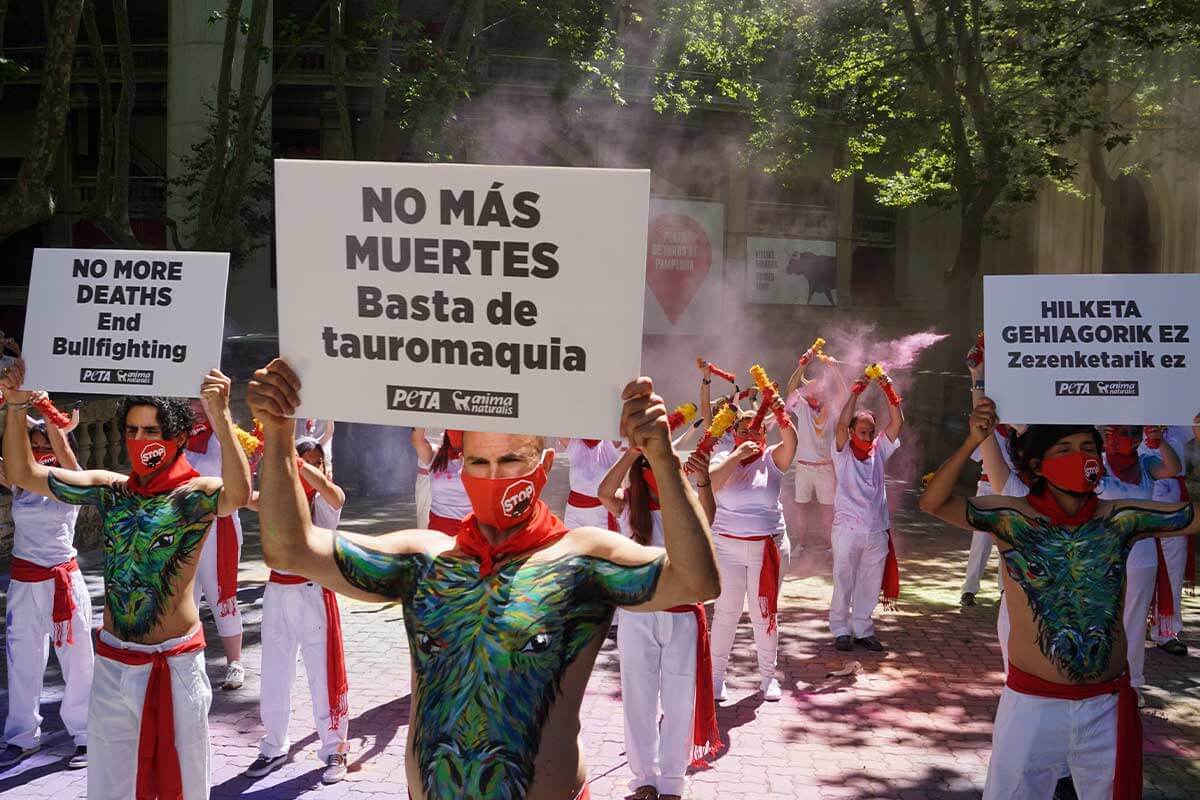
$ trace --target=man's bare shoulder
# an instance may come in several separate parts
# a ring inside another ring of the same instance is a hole
[[[641,546],[622,534],[598,527],[584,526],[572,530],[556,545],[572,555],[590,556],[627,566],[639,566],[660,556],[665,552],[662,548]]]
[[[1001,495],[991,495],[989,496],[980,496],[969,498],[968,502],[977,510],[983,512],[989,512],[1011,510],[1027,515],[1034,515],[1034,510],[1025,497]]]
[[[424,529],[405,529],[384,534],[372,535],[340,531],[340,535],[361,546],[380,553],[390,555],[425,555],[434,558],[455,548],[455,540],[451,537],[436,531]]]

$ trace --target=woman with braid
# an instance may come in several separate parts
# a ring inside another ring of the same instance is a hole
[[[629,800],[679,800],[685,791],[687,766],[715,753],[721,747],[712,692],[712,670],[707,621],[702,604],[687,604],[645,615],[618,611],[621,621],[617,635],[627,758],[633,775]],[[605,509],[615,518],[622,534],[641,545],[663,547],[664,541],[656,478],[648,462],[639,450],[628,450],[606,474],[596,490]],[[689,461],[697,480],[699,499],[710,522],[716,510],[707,471],[709,457],[697,451]]]
[[[1122,609],[1128,557],[1135,544],[1149,537],[1190,535],[1200,531],[1195,506],[1138,500],[1101,500],[1096,493],[1104,474],[1102,436],[1088,425],[1031,425],[1022,436],[1016,467],[1033,478],[1028,496],[958,497],[951,494],[973,451],[993,434],[997,417],[990,402],[982,402],[973,410],[968,438],[931,479],[919,507],[961,529],[987,531],[994,537],[1003,559],[1006,602],[1010,619],[1007,681],[998,707],[984,798],[1050,798],[1060,777],[1068,770],[1081,800],[1141,798],[1141,728],[1136,695],[1130,683]]]

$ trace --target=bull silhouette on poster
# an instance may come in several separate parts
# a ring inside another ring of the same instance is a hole
[[[835,304],[833,292],[836,288],[837,280],[837,257],[809,252],[793,251],[785,269],[786,274],[806,277],[808,288],[808,294],[804,304],[811,304],[814,296],[824,294],[831,306]]]

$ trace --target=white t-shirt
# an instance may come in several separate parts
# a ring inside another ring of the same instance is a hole
[[[331,530],[335,530],[339,527],[342,509],[335,509],[318,493],[313,497],[311,512],[312,521],[315,526]]]
[[[600,440],[595,447],[589,448],[580,438],[570,438],[565,450],[570,464],[569,477],[570,490],[591,497],[596,497],[599,485],[607,473],[621,459],[621,451],[608,440]]]
[[[1176,476],[1186,476],[1187,472],[1186,457],[1188,444],[1194,437],[1193,428],[1186,426],[1168,426],[1163,433],[1163,440],[1171,446],[1179,458],[1181,466]],[[1144,440],[1139,449],[1139,455],[1158,457],[1158,451],[1148,447]]]
[[[780,491],[783,474],[775,464],[773,454],[778,445],[767,448],[755,461],[745,465],[738,464],[731,475],[715,496],[717,508],[711,530],[729,536],[762,536],[783,531],[785,527]],[[711,461],[714,468],[731,456],[726,454]]]
[[[15,530],[12,557],[28,561],[43,567],[52,567],[70,560],[78,554],[73,542],[79,506],[71,505],[31,492],[14,488],[11,512]]]
[[[1161,462],[1157,455],[1139,455],[1139,461],[1141,480],[1138,484],[1127,483],[1116,476],[1109,465],[1106,455],[1104,459],[1106,474],[1100,481],[1098,495],[1105,500],[1153,499],[1155,480],[1150,473],[1150,469],[1157,467]],[[1146,538],[1135,543],[1127,559],[1127,566],[1131,568],[1145,568],[1157,566],[1157,552],[1152,538]]]
[[[786,408],[797,416],[796,432],[797,436],[796,460],[801,462],[816,463],[828,463],[830,448],[836,423],[836,416],[828,403],[824,403],[818,411],[813,410],[798,388],[792,392],[787,401]]]
[[[222,473],[221,462],[222,448],[217,437],[214,432],[208,439],[208,447],[204,453],[191,450],[185,450],[186,458],[195,470],[203,477],[221,477]]]
[[[472,508],[461,479],[463,464],[462,458],[451,458],[445,470],[440,472],[430,472],[431,504],[431,513],[448,519],[461,520],[472,513]]]
[[[650,546],[665,547],[662,517],[661,510],[651,510],[652,531]],[[627,505],[617,519],[621,534],[633,539],[633,533],[630,523],[630,513]]]
[[[867,459],[860,461],[854,454],[852,444],[848,440],[840,452],[835,439],[830,449],[837,483],[835,496],[833,526],[840,530],[855,533],[877,533],[886,531],[891,527],[884,476],[884,464],[900,448],[901,440],[891,441],[884,433],[875,437],[872,453]]]

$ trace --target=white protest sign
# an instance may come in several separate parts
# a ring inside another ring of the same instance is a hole
[[[1050,275],[984,276],[985,319],[986,392],[996,401],[1001,419],[1008,422],[1058,424],[1189,425],[1200,408],[1200,328],[1195,324],[1200,306],[1200,275]]]
[[[195,397],[207,372],[220,364],[229,260],[227,253],[159,251],[38,248],[34,252],[22,351],[27,367],[25,386],[48,391],[111,394],[142,394]]]
[[[279,160],[275,161],[280,350],[302,379],[300,416],[372,423],[618,439],[621,389],[640,369],[649,183],[649,171],[496,166]]]

